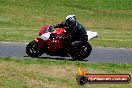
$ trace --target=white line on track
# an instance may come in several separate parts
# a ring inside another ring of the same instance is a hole
[[[11,44],[29,44],[26,42],[9,42],[1,41],[0,43]]]

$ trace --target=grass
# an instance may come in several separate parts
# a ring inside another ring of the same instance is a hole
[[[36,37],[38,36],[38,32],[40,28],[44,25],[51,24],[51,25],[59,23],[63,21],[64,21],[65,16],[69,14],[74,14],[77,16],[78,22],[79,20],[81,24],[83,24],[85,28],[92,31],[96,31],[99,33],[100,37],[94,40],[90,41],[93,46],[100,47],[114,47],[118,48],[122,47],[127,48],[132,48],[132,41],[131,37],[132,29],[131,31],[132,25],[132,1],[130,0],[43,0],[38,0],[40,1],[34,0],[1,0],[0,3],[0,32],[1,30],[0,37],[0,41],[7,41],[24,42],[28,42],[32,40]]]
[[[106,74],[114,74],[118,73],[123,74],[128,74],[128,72],[131,76],[132,72],[132,65],[130,64],[120,64],[98,63],[81,62],[77,61],[59,60],[43,59],[33,58],[35,59],[27,58],[19,58],[1,57],[0,60],[0,87],[5,88],[46,88],[57,88],[61,86],[63,88],[89,88],[87,87],[96,88],[119,88],[121,87],[126,88],[130,88],[132,87],[132,83],[128,84],[87,84],[83,86],[79,86],[76,82],[76,75],[79,67],[81,66],[81,67],[86,69],[87,73],[92,74],[90,73],[97,74],[103,73]]]

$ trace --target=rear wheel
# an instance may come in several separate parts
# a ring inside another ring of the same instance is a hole
[[[43,47],[39,49],[38,50],[39,43],[35,42],[37,41],[33,41],[29,43],[26,48],[26,52],[29,56],[33,57],[37,57],[42,55],[45,51]]]
[[[71,46],[70,50],[69,51],[70,56],[75,60],[82,60],[89,56],[91,52],[92,48],[91,46],[88,42],[84,43],[80,41],[76,41],[72,43]]]

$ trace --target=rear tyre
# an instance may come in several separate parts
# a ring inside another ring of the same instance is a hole
[[[29,43],[26,48],[26,52],[29,56],[33,57],[37,57],[42,55],[45,51],[43,47],[39,49],[37,48],[39,45],[39,43],[35,41],[33,41]]]
[[[80,61],[84,59],[89,56],[92,50],[92,48],[90,44],[88,42],[84,43],[81,41],[76,41],[72,43],[71,46],[71,47],[69,51],[70,56],[75,60],[79,60]]]

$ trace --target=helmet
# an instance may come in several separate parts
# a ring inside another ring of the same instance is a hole
[[[70,27],[71,26],[75,24],[76,20],[75,15],[69,15],[65,17],[67,18],[66,19],[65,24]]]
[[[76,20],[75,17],[75,15],[68,15],[67,17],[66,15],[66,20],[70,19],[71,17],[71,20]]]

